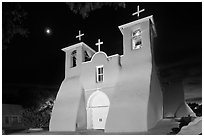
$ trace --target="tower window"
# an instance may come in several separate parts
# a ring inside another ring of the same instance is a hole
[[[76,57],[77,51],[75,49],[71,54],[71,68],[76,66]]]
[[[90,59],[92,58],[88,55],[87,51],[84,51],[85,56],[84,54],[85,58],[85,62],[88,61],[92,60]]]
[[[142,46],[142,41],[141,34],[141,30],[139,29],[132,32],[132,48],[133,50],[138,49],[140,49]]]
[[[96,69],[96,81],[97,83],[105,81],[104,80],[104,72],[103,65],[99,66],[97,66]]]

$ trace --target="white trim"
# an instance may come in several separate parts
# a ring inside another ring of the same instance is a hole
[[[117,56],[121,56],[119,54],[115,54],[107,57],[110,58]]]
[[[82,42],[75,44],[64,48],[62,49],[60,50],[65,51],[70,50],[77,47],[81,46],[83,42]]]
[[[92,121],[90,115],[91,111],[90,113],[90,108],[89,107],[90,101],[96,94],[100,92],[98,89],[97,91],[93,92],[89,97],[86,105],[86,109],[87,119],[87,129],[91,129],[92,128],[92,124],[91,126],[92,122],[89,121]]]
[[[84,89],[85,92],[91,92],[97,90],[107,89],[110,88],[114,88],[114,86],[106,86],[104,87],[98,87],[94,88]]]
[[[137,20],[134,21],[123,25],[118,26],[118,27],[123,35],[123,29],[125,29],[126,28],[134,25],[137,24],[144,22],[146,20],[151,20],[152,24],[153,31],[154,31],[156,37],[157,34],[154,21],[153,16],[154,15],[150,15],[150,16]]]
[[[99,53],[105,54],[107,60],[109,61],[109,59],[115,56],[122,56],[124,55],[115,54],[110,56],[106,56],[108,55],[104,52],[102,51],[98,52],[97,52],[92,55],[94,56],[92,56],[90,61],[82,62],[82,64],[84,64],[92,62],[94,57],[95,56]]]
[[[89,107],[90,102],[91,98],[97,94],[97,93],[102,92],[97,89],[96,91],[92,93],[89,97],[86,105],[86,109],[90,108]]]
[[[148,19],[152,19],[151,20],[154,25],[153,16],[154,15],[150,15],[150,16],[137,20],[134,21],[123,25],[118,26],[120,30],[126,28],[135,24],[137,24],[143,22]]]
[[[97,89],[96,91],[91,94],[88,98],[86,105],[87,120],[87,129],[95,129],[93,126],[93,119],[91,118],[94,118],[90,115],[94,114],[92,112],[92,110],[95,108],[91,106],[90,108],[90,106],[92,102],[90,101],[97,96],[99,94],[101,94],[107,98],[108,103],[107,104],[109,105],[104,106],[108,108],[107,115],[105,118],[105,122],[106,121],[108,116],[110,104],[110,100],[108,96],[103,92]]]
[[[95,53],[97,52],[83,42],[81,42],[76,44],[63,48],[64,49],[60,49],[65,52],[69,50],[72,50],[74,48],[81,47],[79,46],[84,46],[89,49],[94,53]]]
[[[91,63],[94,57],[95,56],[100,53],[106,54],[105,55],[108,60],[108,57],[106,53],[102,51],[94,53],[91,59]]]

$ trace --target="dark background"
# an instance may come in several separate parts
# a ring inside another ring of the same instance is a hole
[[[157,38],[155,38],[154,49],[156,63],[159,69],[160,77],[161,82],[179,79],[190,79],[190,83],[201,86],[202,76],[202,3],[183,2],[181,3],[160,3],[156,2],[152,3],[126,3],[126,8],[119,8],[115,11],[112,7],[105,6],[90,13],[88,18],[83,18],[79,15],[72,12],[64,2],[35,3],[30,2],[28,3],[20,3],[24,9],[28,14],[24,23],[29,31],[27,39],[17,34],[13,39],[6,50],[3,50],[2,54],[2,72],[3,94],[3,103],[18,103],[22,104],[23,96],[22,94],[19,98],[19,93],[23,94],[30,90],[37,92],[44,89],[52,91],[56,93],[60,85],[64,78],[65,64],[65,53],[60,49],[78,43],[78,39],[75,38],[79,30],[86,35],[82,37],[82,41],[92,48],[97,51],[95,44],[99,38],[105,43],[101,46],[101,50],[107,53],[107,55],[122,54],[122,35],[118,28],[118,26],[128,23],[137,19],[137,16],[132,16],[132,13],[137,12],[137,5],[140,5],[141,9],[145,8],[144,12],[140,13],[140,18],[153,15],[157,33]],[[45,30],[47,27],[51,28],[52,34],[50,35],[46,35]],[[2,6],[4,6],[8,3],[3,2]],[[18,96],[13,96],[13,94],[18,94]]]

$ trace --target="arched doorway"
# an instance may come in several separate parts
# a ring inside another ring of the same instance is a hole
[[[104,93],[100,91],[95,91],[97,92],[92,93],[89,98],[87,102],[87,129],[105,129],[106,120],[108,115],[110,103],[108,96]]]

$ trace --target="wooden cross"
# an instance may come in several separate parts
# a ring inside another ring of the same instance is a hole
[[[80,39],[78,40],[81,41],[81,37],[85,35],[80,33],[82,32],[79,30],[79,35],[75,37]]]
[[[132,14],[133,16],[137,14],[137,17],[139,17],[139,13],[143,12],[144,10],[145,12],[145,9],[139,10],[139,4],[137,7],[137,12],[136,12]]]
[[[101,40],[99,39],[98,38],[98,43],[94,44],[98,46],[98,52],[100,52],[100,45],[104,43],[99,41]]]

